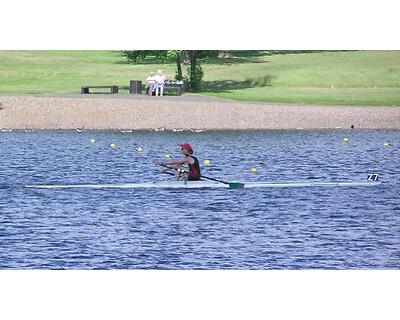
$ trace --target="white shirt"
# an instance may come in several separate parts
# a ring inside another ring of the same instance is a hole
[[[157,83],[156,82],[155,76],[149,76],[148,78],[147,76],[146,83],[151,84]]]
[[[164,84],[166,77],[163,75],[161,75],[157,74],[154,78],[157,83],[160,84]]]

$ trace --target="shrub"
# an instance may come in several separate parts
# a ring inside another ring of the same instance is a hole
[[[272,85],[271,82],[273,78],[273,76],[269,75],[263,75],[265,76],[254,78],[246,78],[245,81],[248,84],[253,87],[261,87],[270,86]]]
[[[256,86],[263,87],[267,86],[271,86],[271,82],[273,77],[270,75],[265,75],[261,77],[258,77],[256,81]]]
[[[247,84],[253,87],[254,87],[256,83],[256,79],[248,78],[246,78],[245,81]]]

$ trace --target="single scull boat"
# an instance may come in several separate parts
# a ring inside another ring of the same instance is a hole
[[[93,188],[97,189],[112,188],[122,189],[131,188],[143,189],[156,188],[166,189],[171,188],[175,189],[178,188],[185,188],[189,189],[196,188],[230,188],[230,186],[226,184],[209,181],[164,181],[162,182],[125,183],[119,184],[76,184],[54,185],[25,185],[26,188],[49,189],[59,189],[82,188]],[[382,184],[378,181],[340,182],[307,181],[305,182],[248,182],[244,183],[244,188],[289,188],[312,187],[372,187]]]

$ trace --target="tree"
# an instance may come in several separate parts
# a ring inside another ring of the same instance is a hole
[[[193,50],[188,52],[190,60],[190,66],[188,70],[188,75],[186,79],[192,92],[197,92],[201,91],[201,86],[204,73],[199,62],[198,61],[200,54],[201,56],[201,51],[195,50]]]
[[[169,50],[167,54],[168,57],[175,60],[177,65],[176,77],[176,80],[183,80],[183,76],[181,64],[182,54],[183,56],[184,52],[183,50]]]
[[[219,51],[201,50],[138,50],[136,51],[123,51],[122,55],[126,57],[129,62],[134,63],[139,63],[144,61],[148,57],[152,57],[157,59],[164,63],[168,60],[175,60],[177,66],[176,73],[176,80],[184,80],[187,89],[192,92],[198,92],[201,90],[201,86],[204,73],[201,67],[199,60],[208,57],[216,57]],[[189,67],[185,76],[183,75],[182,68],[182,61],[183,57],[188,57]]]

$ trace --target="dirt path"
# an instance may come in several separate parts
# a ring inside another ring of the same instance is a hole
[[[76,94],[66,95],[49,94],[41,95],[0,96],[0,129],[71,129],[82,128],[96,130],[120,129],[131,130],[141,130],[162,128],[169,129],[235,130],[256,129],[349,129],[352,125],[356,128],[365,129],[400,129],[400,107],[363,107],[341,106],[314,106],[261,103],[247,103],[209,97],[187,95],[179,97],[153,97],[129,95],[82,95]]]

